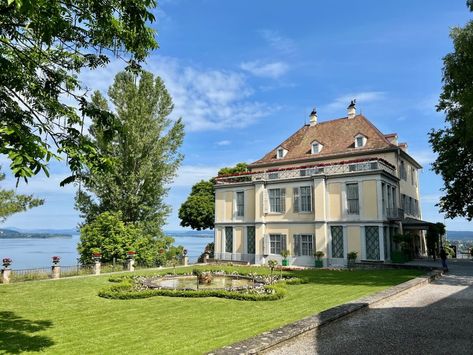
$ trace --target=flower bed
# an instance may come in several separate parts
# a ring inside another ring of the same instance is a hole
[[[222,271],[211,271],[213,276],[239,277],[254,281],[252,286],[234,287],[230,287],[223,289],[177,289],[155,286],[152,281],[158,279],[166,279],[190,276],[193,274],[146,276],[120,276],[111,278],[108,280],[117,284],[100,291],[98,296],[113,299],[133,299],[146,298],[156,296],[181,297],[213,297],[251,301],[262,301],[277,300],[283,298],[287,292],[286,285],[291,285],[304,283],[304,281],[296,278],[282,279],[276,277],[270,278],[267,276],[252,274],[252,275],[229,274]]]

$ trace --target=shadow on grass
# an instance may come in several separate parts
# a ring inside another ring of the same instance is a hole
[[[10,354],[18,354],[23,352],[40,351],[55,344],[50,338],[45,336],[32,334],[46,329],[52,326],[52,321],[46,320],[29,320],[21,317],[10,311],[0,311],[0,352],[4,352]]]

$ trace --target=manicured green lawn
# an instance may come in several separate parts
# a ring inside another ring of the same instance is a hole
[[[408,280],[421,274],[418,270],[330,271],[326,270],[308,270],[294,273],[295,276],[307,279],[309,284],[288,286],[288,294],[283,300],[254,302],[209,298],[189,298],[157,297],[133,300],[111,300],[98,297],[96,292],[109,285],[108,276],[92,277],[0,285],[0,353],[14,353],[42,351],[53,354],[157,354],[177,353],[184,354],[199,354],[229,344],[294,321],[329,308]],[[238,270],[236,266],[228,270]]]

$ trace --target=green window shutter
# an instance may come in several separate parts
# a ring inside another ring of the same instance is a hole
[[[264,235],[263,246],[263,255],[269,255],[270,253],[270,239],[268,234],[266,234]]]
[[[281,213],[285,213],[286,211],[286,204],[285,202],[286,190],[285,188],[281,188],[280,190],[281,196]]]
[[[268,191],[265,189],[264,189],[262,194],[263,202],[263,211],[265,214],[269,212],[269,200]]]
[[[313,210],[313,191],[312,193],[313,188],[314,187],[310,186],[309,191],[309,197],[310,195],[309,202],[309,211],[312,212]]]
[[[299,188],[295,187],[297,188],[293,188],[293,209],[295,213],[298,213],[299,211]]]
[[[313,256],[316,250],[316,240],[315,235],[316,234],[312,235],[312,250],[310,254],[312,254],[309,256]]]
[[[295,234],[294,237],[293,252],[294,256],[296,256],[300,255],[300,236],[299,234]]]
[[[287,236],[283,234],[281,236],[281,251],[287,250]]]

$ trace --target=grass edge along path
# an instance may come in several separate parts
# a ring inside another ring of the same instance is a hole
[[[110,275],[60,280],[52,282],[31,282],[0,286],[0,353],[34,353],[40,351],[53,354],[112,354],[144,354],[151,353],[200,354],[250,337],[295,321],[324,310],[379,291],[421,275],[421,270],[395,270],[308,270],[289,272],[293,276],[306,280],[307,284],[287,285],[287,295],[281,300],[256,302],[215,298],[184,298],[159,296],[145,299],[123,300],[104,299],[97,295],[100,290],[110,285]],[[267,268],[227,266],[200,266],[204,270],[219,270],[244,272],[269,273]],[[156,270],[136,272],[141,275],[157,275]],[[183,267],[176,272],[184,272]]]

